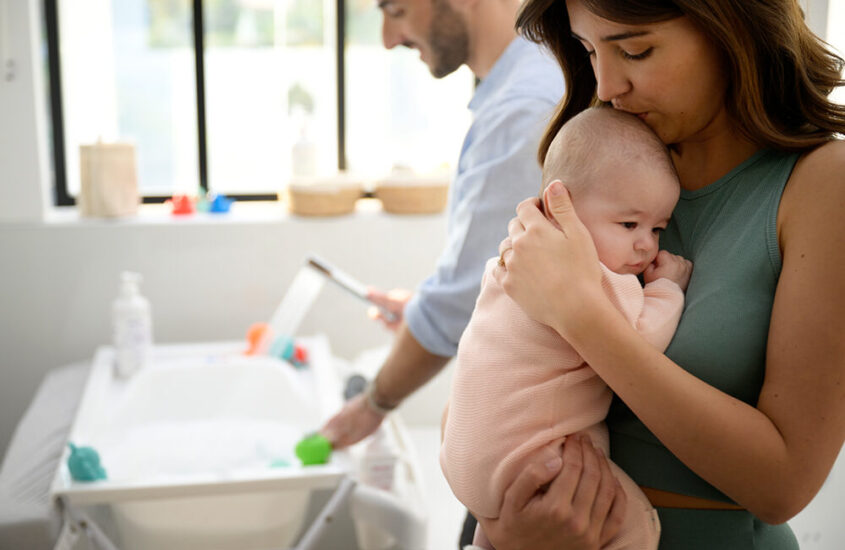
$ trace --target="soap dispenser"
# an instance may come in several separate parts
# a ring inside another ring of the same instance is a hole
[[[112,303],[113,340],[115,352],[115,372],[117,376],[122,378],[129,377],[147,362],[151,353],[152,343],[152,329],[150,305],[148,300],[140,294],[139,287],[141,276],[136,273],[126,271],[121,274],[120,290],[117,299]]]
[[[395,469],[398,458],[398,452],[384,426],[380,426],[370,438],[365,447],[359,466],[360,481],[367,485],[387,491],[392,491],[395,479]]]

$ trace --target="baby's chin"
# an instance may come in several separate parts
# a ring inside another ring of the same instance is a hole
[[[623,275],[631,274],[634,275],[639,275],[644,272],[649,263],[630,264],[618,265],[612,266],[605,262],[603,262],[608,268],[615,273]]]

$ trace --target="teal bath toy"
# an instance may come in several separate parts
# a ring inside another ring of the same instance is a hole
[[[73,443],[68,443],[71,453],[66,462],[72,478],[76,481],[94,481],[106,479],[106,473],[100,462],[100,458],[98,453],[93,447],[76,447]]]
[[[330,442],[323,436],[319,434],[312,434],[302,439],[295,447],[295,455],[302,461],[303,465],[315,465],[327,463],[332,451]]]

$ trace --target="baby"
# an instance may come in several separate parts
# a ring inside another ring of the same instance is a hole
[[[487,263],[474,313],[460,342],[440,457],[441,468],[455,495],[477,517],[498,518],[504,492],[535,452],[553,442],[562,444],[568,435],[584,433],[609,456],[608,436],[604,422],[612,397],[610,389],[555,330],[531,319],[505,293],[490,272],[497,268],[497,257]],[[641,121],[632,115],[602,107],[586,110],[566,123],[551,143],[543,167],[543,187],[559,178],[569,189],[574,208],[594,240],[603,273],[602,285],[611,301],[640,334],[661,351],[666,349],[678,325],[693,264],[665,251],[658,252],[658,234],[666,227],[680,193],[678,179],[664,143]],[[623,529],[604,549],[657,549],[660,530],[658,516],[641,490],[621,469],[611,462],[611,468],[628,496]],[[480,529],[476,530],[475,545],[492,548]],[[644,288],[637,278],[642,273]]]

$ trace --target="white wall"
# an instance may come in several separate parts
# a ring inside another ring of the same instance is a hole
[[[49,202],[47,168],[46,113],[44,87],[38,55],[41,17],[39,1],[0,0],[0,220],[37,220],[41,218]]]

